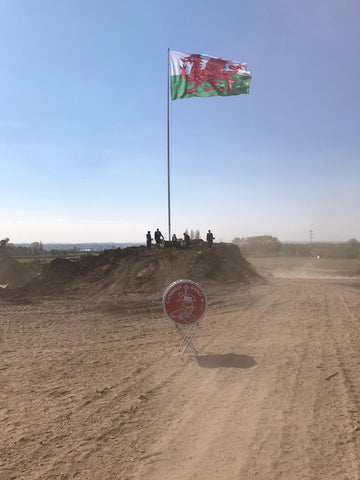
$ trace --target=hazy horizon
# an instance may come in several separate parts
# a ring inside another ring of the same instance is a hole
[[[9,244],[14,244],[15,246],[24,245],[30,245],[35,242],[40,242],[44,245],[146,245],[146,241],[132,241],[126,242],[110,241],[108,240],[99,242],[93,241],[83,241],[79,242],[71,241],[62,242],[54,241],[49,242],[40,240],[34,240],[30,242],[17,242],[15,243],[10,240]],[[354,238],[353,236],[352,239],[340,240],[336,241],[318,240],[313,239],[312,241],[308,240],[287,240],[277,239],[282,243],[297,243],[301,244],[314,243],[346,243]],[[228,241],[221,239],[219,241],[215,240],[215,243],[221,242],[230,243],[236,238],[243,238],[241,237],[234,237],[232,240]],[[199,239],[206,241],[206,234]],[[358,242],[360,240],[356,239]]]

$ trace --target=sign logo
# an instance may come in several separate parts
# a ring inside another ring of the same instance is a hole
[[[192,325],[197,323],[204,315],[206,310],[207,304],[206,294],[198,284],[190,280],[178,280],[168,286],[163,295],[163,309],[166,316],[174,323],[180,325]]]

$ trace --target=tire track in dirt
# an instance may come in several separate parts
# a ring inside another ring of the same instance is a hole
[[[225,289],[211,297],[207,314],[194,341],[201,353],[199,357],[178,354],[179,336],[161,314],[161,302],[157,312],[151,298],[148,317],[145,299],[141,298],[141,307],[132,313],[130,303],[119,312],[108,303],[92,309],[88,302],[69,305],[60,301],[25,306],[5,305],[0,323],[4,335],[1,356],[5,370],[0,371],[3,380],[1,394],[13,399],[0,413],[4,442],[0,447],[0,456],[7,462],[0,466],[0,476],[6,480],[16,473],[18,480],[39,480],[80,478],[84,480],[170,480],[232,480],[261,478],[268,480],[359,480],[359,433],[355,430],[360,408],[359,362],[360,336],[358,291],[344,283],[325,280],[283,280],[230,292]]]
[[[327,400],[327,404],[333,405],[333,421],[338,425],[333,430],[333,434],[336,439],[336,443],[340,445],[343,450],[346,446],[348,463],[347,471],[349,478],[358,480],[360,475],[360,383],[358,374],[360,362],[360,352],[358,340],[360,332],[359,324],[355,316],[350,312],[341,290],[337,289],[332,295],[327,295],[325,299],[325,311],[327,319],[327,329],[330,340],[328,344],[333,348],[334,366],[334,374],[327,377],[328,383],[332,385]],[[337,452],[329,452],[325,453],[332,461]]]
[[[254,423],[262,423],[261,417],[272,394],[267,383],[265,388],[257,389],[254,380],[256,376],[254,369],[240,372],[235,368],[226,370],[218,368],[204,378],[199,377],[199,371],[191,371],[198,380],[191,379],[191,392],[185,389],[191,377],[189,372],[183,377],[178,378],[178,386],[171,394],[173,398],[168,407],[162,414],[166,419],[166,432],[160,435],[161,441],[156,442],[153,451],[154,457],[143,466],[138,478],[152,479],[179,478],[210,478],[228,479],[237,478],[251,448],[249,441],[254,430]],[[284,302],[282,291],[261,291],[265,294],[246,302],[241,297],[237,314],[227,315],[225,321],[218,315],[209,322],[201,350],[206,349],[216,350],[214,339],[220,349],[227,345],[227,351],[237,352],[247,344],[253,348],[262,332],[268,328],[266,320],[274,309],[283,308]],[[182,405],[192,404],[190,411],[183,412],[173,408],[179,398]],[[225,339],[227,334],[236,331],[236,338]],[[267,435],[272,435],[272,431],[268,428]],[[267,352],[260,353],[266,358]],[[188,477],[185,472],[193,472]]]
[[[270,428],[269,421],[265,415],[255,436],[258,456],[251,459],[241,471],[243,478],[253,478],[260,475],[264,478],[285,479],[294,479],[303,478],[315,480],[324,479],[359,479],[358,456],[359,449],[354,444],[353,425],[350,421],[347,405],[347,397],[342,390],[334,390],[331,382],[332,376],[327,377],[323,372],[335,372],[339,357],[333,346],[333,342],[328,330],[329,317],[324,310],[324,298],[322,284],[318,282],[307,288],[304,281],[302,286],[294,288],[295,299],[292,307],[296,307],[297,313],[294,317],[297,323],[303,319],[307,333],[304,332],[303,344],[295,346],[298,351],[298,358],[292,365],[292,371],[287,377],[288,399],[279,399],[278,404],[282,404],[282,410],[280,440],[276,444],[277,450],[270,452],[265,432]],[[335,292],[339,293],[339,287],[330,288],[326,285],[327,298],[333,298]],[[283,386],[287,380],[281,376],[281,361],[279,357],[279,370],[278,383]],[[275,387],[271,394],[271,398],[276,406],[278,394]],[[346,349],[347,339],[342,338],[340,345]],[[274,429],[273,441],[277,439],[275,434],[278,424]],[[269,462],[269,452],[275,460]],[[339,318],[345,318],[342,311]],[[293,324],[294,331],[299,327]],[[271,417],[271,410],[266,414]],[[352,374],[357,370],[351,369]]]
[[[311,407],[314,402],[314,384],[316,385],[317,376],[313,377],[313,383],[309,386],[308,377],[310,365],[308,359],[312,357],[315,349],[313,334],[309,324],[308,312],[312,307],[312,302],[307,291],[295,285],[291,285],[291,289],[286,291],[286,299],[281,302],[273,302],[274,316],[278,330],[287,335],[287,346],[282,342],[279,346],[276,370],[273,374],[271,387],[269,391],[269,405],[265,405],[262,416],[253,435],[253,451],[247,462],[241,470],[239,478],[253,478],[258,477],[270,479],[278,479],[307,478],[309,467],[307,460],[310,447],[302,440],[308,437],[311,423]],[[282,309],[283,305],[287,305],[286,310]]]
[[[10,382],[5,382],[5,392],[17,398],[17,402],[4,412],[3,435],[8,430],[8,441],[2,447],[3,458],[9,457],[8,470],[1,470],[7,479],[13,471],[25,471],[24,478],[32,478],[31,464],[37,463],[37,478],[47,479],[61,468],[64,475],[78,466],[85,478],[84,463],[95,457],[109,458],[109,464],[95,477],[90,468],[88,478],[101,478],[113,462],[110,444],[119,453],[122,471],[127,465],[126,454],[121,455],[123,448],[128,449],[133,441],[124,442],[128,431],[133,437],[133,418],[146,401],[138,398],[146,391],[146,364],[139,352],[151,342],[156,349],[158,344],[151,331],[153,324],[144,325],[138,322],[125,336],[121,329],[114,328],[114,323],[98,314],[86,314],[82,317],[69,315],[57,315],[58,319],[50,322],[46,320],[50,315],[46,308],[30,307],[24,316],[21,308],[11,312],[13,320],[6,339],[6,345],[15,345],[16,349],[8,352]],[[123,345],[122,352],[116,353],[113,346],[116,341]],[[23,382],[15,385],[14,368]],[[120,385],[114,385],[113,377],[119,375]],[[21,420],[15,424],[12,419],[14,412]],[[82,375],[90,370],[94,374],[94,378]],[[116,444],[121,436],[122,440],[120,449]],[[34,440],[41,437],[40,445]],[[100,371],[106,374],[99,379]],[[148,334],[144,343],[144,331]],[[116,325],[118,318],[113,316]],[[46,378],[51,382],[47,385]]]
[[[240,343],[253,353],[258,365],[241,376],[241,383],[227,371],[225,377],[220,377],[221,368],[205,383],[198,380],[191,397],[175,388],[174,399],[180,398],[183,405],[196,404],[191,413],[182,417],[181,410],[168,407],[169,413],[165,431],[160,434],[161,441],[155,442],[152,459],[143,466],[137,477],[146,480],[171,478],[202,479],[208,478],[221,479],[249,478],[326,480],[344,478],[355,479],[357,470],[353,446],[342,437],[334,438],[334,432],[341,433],[347,423],[346,401],[341,391],[332,392],[333,401],[326,403],[332,384],[324,380],[337,364],[326,324],[328,319],[323,310],[324,295],[314,293],[317,282],[308,288],[306,280],[286,285],[286,291],[276,283],[267,294],[251,304],[241,301],[238,315],[228,315],[222,327],[229,332],[235,332],[236,317],[242,317],[240,337],[232,342],[232,351],[237,351]],[[210,327],[210,338],[205,334],[205,347],[214,350],[211,338],[217,337],[220,342],[227,343],[219,330],[220,315]],[[183,387],[186,381],[180,374],[179,385]]]
[[[318,347],[313,350],[315,365],[318,370],[318,382],[313,383],[309,396],[313,399],[309,427],[307,443],[309,448],[307,457],[309,470],[305,478],[314,480],[323,479],[329,479],[338,480],[339,478],[358,479],[358,461],[356,451],[354,447],[352,430],[348,407],[348,398],[342,376],[338,375],[341,364],[341,359],[334,340],[342,329],[342,325],[338,322],[328,307],[329,303],[339,292],[339,286],[330,286],[325,283],[318,283],[317,288],[312,289],[309,293],[314,302],[313,312],[317,314],[312,319],[316,324],[312,329],[315,334],[314,340]],[[309,403],[307,399],[303,397],[304,405]],[[312,378],[316,378],[313,373]]]

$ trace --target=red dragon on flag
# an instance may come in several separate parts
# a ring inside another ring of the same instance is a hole
[[[204,97],[221,95],[220,96],[238,95],[242,93],[248,93],[251,76],[250,72],[246,68],[246,64],[234,62],[230,60],[198,54],[181,54],[181,52],[170,52],[170,59],[172,68],[171,81],[172,99],[185,98],[196,96]]]

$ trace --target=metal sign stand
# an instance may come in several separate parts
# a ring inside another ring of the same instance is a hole
[[[199,353],[193,344],[192,341],[197,331],[198,327],[198,323],[197,323],[187,328],[185,327],[181,328],[180,326],[176,324],[175,327],[178,331],[182,337],[182,339],[180,345],[179,350],[182,350],[182,354],[185,352],[188,347],[190,347],[196,355]]]

